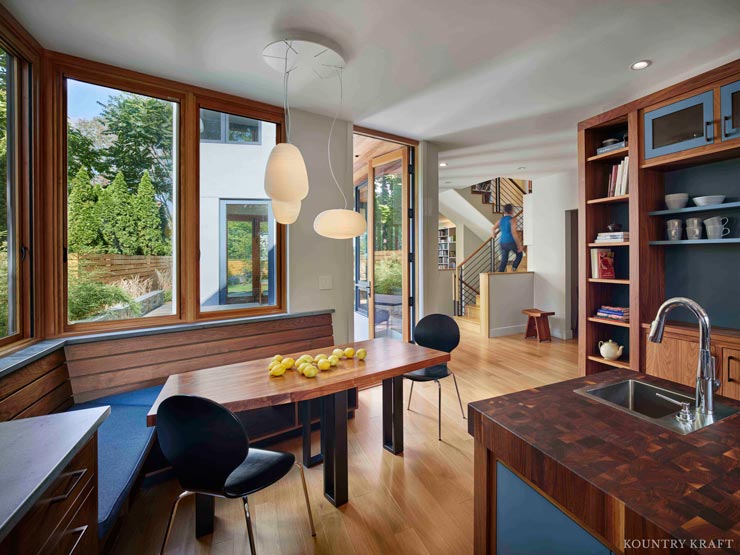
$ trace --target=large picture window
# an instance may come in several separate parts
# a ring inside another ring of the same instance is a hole
[[[206,109],[200,109],[201,124],[199,194],[200,216],[200,312],[242,309],[248,310],[263,307],[277,307],[280,303],[279,278],[280,244],[278,226],[273,217],[269,200],[264,193],[264,174],[270,151],[276,143],[277,124]],[[223,136],[223,125],[241,120],[255,123],[261,135],[259,143],[247,146],[227,144],[234,141],[215,141],[218,132]]]
[[[177,153],[178,103],[75,80],[67,79],[67,314],[69,323],[94,322],[172,315],[176,313],[176,275]]]

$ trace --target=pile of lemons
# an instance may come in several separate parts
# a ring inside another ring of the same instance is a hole
[[[269,373],[271,377],[278,377],[284,375],[287,370],[294,369],[307,378],[314,378],[321,371],[327,371],[339,364],[342,359],[351,359],[355,357],[360,360],[364,360],[367,355],[366,350],[361,348],[356,351],[351,347],[344,348],[346,349],[337,348],[333,350],[331,355],[321,354],[317,354],[315,357],[307,354],[302,355],[297,359],[280,355],[275,355],[268,367]]]

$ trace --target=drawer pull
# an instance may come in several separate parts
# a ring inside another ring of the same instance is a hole
[[[712,129],[713,121],[709,121],[705,122],[705,133],[706,141],[708,142],[712,142],[713,140],[713,133]]]
[[[731,383],[737,383],[737,380],[732,378],[731,374],[732,364],[733,361],[738,362],[740,362],[740,360],[735,357],[731,356],[729,356],[727,362],[728,362],[727,367],[727,381]]]
[[[65,534],[70,536],[77,535],[77,539],[70,550],[67,555],[73,555],[73,554],[80,543],[86,532],[88,528],[88,524],[80,527],[78,527],[67,531]]]
[[[69,486],[66,492],[60,495],[48,498],[43,501],[52,504],[64,501],[69,497],[88,470],[84,468],[78,470],[64,473],[59,477],[69,477],[74,476],[74,478],[70,481]]]

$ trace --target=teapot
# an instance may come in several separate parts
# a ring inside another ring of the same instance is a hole
[[[619,345],[611,339],[607,341],[600,341],[598,344],[600,352],[603,358],[610,360],[617,360],[622,356],[624,347]]]

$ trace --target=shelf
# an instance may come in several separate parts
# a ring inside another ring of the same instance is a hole
[[[625,322],[596,317],[588,317],[587,319],[591,322],[621,327],[627,328],[631,327],[629,322]]]
[[[629,202],[629,194],[623,195],[608,197],[599,198],[586,201],[590,205],[597,204],[609,204],[614,203]]]
[[[731,202],[722,204],[707,206],[695,206],[678,209],[670,209],[648,212],[648,215],[653,216],[662,216],[694,213],[715,211],[727,209],[740,209],[740,202]]]
[[[588,243],[588,246],[594,248],[606,247],[629,246],[628,240],[623,242],[598,242]]]
[[[613,150],[602,154],[598,154],[587,158],[587,161],[590,162],[606,160],[610,160],[616,158],[621,158],[625,157],[628,153],[629,149],[628,147],[624,147],[619,149]]]
[[[587,358],[592,361],[619,368],[627,369],[631,369],[629,361],[613,360],[607,360],[600,356],[589,355]]]
[[[725,238],[723,239],[711,239],[689,240],[678,240],[674,241],[670,240],[650,241],[648,244],[652,246],[678,246],[691,245],[714,244],[736,244],[740,243],[740,238]]]
[[[629,279],[608,279],[592,278],[588,278],[588,282],[595,283],[615,284],[624,285],[629,285],[630,282]]]

